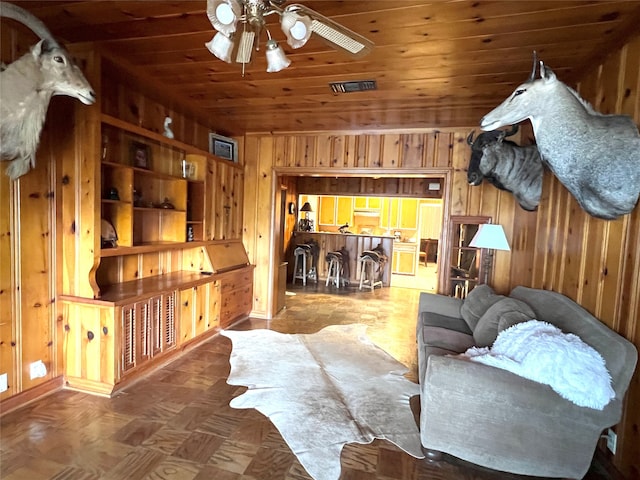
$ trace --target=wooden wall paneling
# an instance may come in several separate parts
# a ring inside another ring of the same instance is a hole
[[[206,161],[205,186],[204,209],[204,240],[212,240],[215,235],[215,225],[216,221],[215,216],[215,205],[216,191],[218,187],[216,180],[217,176],[216,175],[217,162],[209,157]]]
[[[14,223],[15,213],[13,182],[4,173],[0,173],[0,203],[2,207],[0,211],[0,310],[3,314],[3,319],[0,323],[0,374],[5,373],[7,377],[8,390],[0,394],[0,401],[18,392],[16,380],[16,315],[13,298],[16,291],[13,286],[14,282],[14,262],[12,254],[12,245],[15,237],[10,233],[15,231]]]
[[[332,163],[333,136],[328,134],[318,134],[316,144],[315,160],[314,165],[319,168],[330,167]]]
[[[423,160],[424,162],[423,166],[426,168],[436,168],[435,161],[436,156],[437,134],[435,133],[425,133],[424,136],[425,147],[424,148],[424,156]]]
[[[454,147],[454,143],[459,136],[466,140],[466,135],[457,131],[455,135],[449,132],[437,132],[434,134],[437,138],[436,143],[436,149],[434,167],[441,168],[452,167],[452,154]]]
[[[587,216],[579,206],[575,200],[568,203],[569,208],[565,232],[562,237],[564,245],[561,263],[560,275],[561,287],[567,296],[575,299],[579,299],[579,290],[583,280],[584,257],[586,244],[585,229]]]
[[[637,119],[640,118],[640,57],[637,53],[640,49],[640,35],[622,49],[623,58],[624,71],[622,77],[622,85],[620,99],[620,113],[629,115]]]
[[[533,284],[534,274],[534,266],[537,262],[531,262],[529,256],[536,254],[538,233],[537,230],[537,221],[538,217],[537,212],[527,212],[517,207],[513,220],[510,263],[511,266],[509,274],[510,283],[509,290],[519,285],[529,285]]]
[[[54,350],[54,300],[55,296],[54,247],[51,231],[55,220],[50,214],[53,210],[54,198],[49,195],[52,158],[48,138],[43,138],[37,167],[18,180],[20,184],[18,192],[19,197],[18,245],[19,257],[17,271],[19,276],[18,287],[18,297],[20,316],[18,338],[20,345],[22,378],[21,385],[23,390],[34,387],[57,375]],[[47,377],[31,379],[29,365],[39,359],[46,365]]]
[[[347,163],[346,154],[345,135],[340,134],[331,136],[331,140],[332,146],[330,157],[330,162],[329,166],[333,168],[346,168],[348,164]]]
[[[452,155],[449,155],[449,147],[445,149],[442,145],[443,139],[439,138],[439,142],[438,155],[443,155],[446,151],[447,163],[453,168],[452,181],[452,202],[450,210],[450,215],[466,215],[469,210],[467,194],[469,187],[467,179],[467,165],[468,161],[467,154],[468,146],[463,142],[461,134],[457,134],[456,139],[453,144]],[[440,166],[445,161],[437,160]]]
[[[519,215],[522,211],[517,203],[513,199],[512,195],[499,190],[496,199],[500,202],[496,204],[494,210],[495,212],[494,223],[502,225],[507,239],[511,249],[510,251],[495,251],[493,268],[490,283],[496,291],[505,295],[509,293],[511,289],[511,280],[510,276],[511,266],[513,259],[513,252],[516,247],[514,239],[515,238],[514,227],[515,217]],[[509,201],[505,201],[505,197],[509,198]]]
[[[412,134],[405,134],[401,136],[402,148],[402,157],[400,166],[403,168],[420,168],[424,165],[425,143],[425,133],[414,133]]]
[[[357,141],[358,135],[345,135],[345,163],[347,168],[355,168],[357,164]]]
[[[366,138],[367,146],[367,158],[362,167],[375,168],[382,167],[383,149],[383,135],[368,135]]]
[[[584,226],[583,245],[578,253],[584,262],[584,265],[579,287],[577,292],[579,303],[588,310],[599,314],[600,308],[602,284],[604,280],[605,272],[605,260],[604,258],[606,253],[604,241],[605,232],[608,222],[586,215],[584,222]]]
[[[625,258],[625,253],[632,245],[627,236],[629,226],[630,216],[626,216],[613,221],[609,221],[605,229],[607,241],[604,247],[604,255],[603,278],[600,295],[603,300],[596,313],[602,321],[617,331],[624,329],[626,321],[619,314],[622,291],[630,286],[623,283],[623,274]],[[633,215],[638,215],[637,208]]]
[[[121,269],[122,273],[122,277],[121,281],[125,282],[137,279],[142,277],[143,272],[143,268],[140,255],[127,255],[122,257],[122,264]]]
[[[315,154],[316,148],[315,143],[317,139],[313,136],[300,136],[296,138],[296,146],[293,160],[294,162],[294,166],[303,167],[313,167],[315,162]]]
[[[380,166],[384,168],[399,168],[400,166],[401,145],[400,134],[385,134],[382,140],[382,151],[381,155]]]

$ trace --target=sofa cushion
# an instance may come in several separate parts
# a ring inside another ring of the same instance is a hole
[[[426,326],[437,327],[442,327],[451,330],[463,333],[469,335],[473,335],[467,324],[462,318],[456,317],[452,317],[432,312],[422,312],[419,316],[418,326],[419,325],[418,331]]]
[[[422,344],[428,347],[434,347],[447,350],[452,353],[462,353],[474,345],[474,338],[472,335],[459,332],[447,328],[439,327],[425,326],[422,330]]]
[[[462,317],[468,325],[471,330],[474,331],[479,320],[490,306],[502,299],[507,298],[501,295],[497,295],[492,288],[485,284],[475,286],[467,296],[460,308],[460,313]]]
[[[504,297],[489,307],[479,320],[473,334],[477,346],[484,347],[492,345],[500,332],[516,324],[530,320],[535,319],[536,316],[533,310],[524,302],[516,299]]]

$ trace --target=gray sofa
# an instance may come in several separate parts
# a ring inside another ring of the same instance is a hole
[[[598,440],[604,429],[619,422],[624,396],[637,363],[637,352],[634,345],[613,331],[570,299],[554,292],[517,286],[508,297],[497,295],[486,285],[475,288],[465,300],[422,292],[420,299],[417,330],[421,400],[420,426],[422,443],[428,457],[436,458],[443,452],[473,463],[497,470],[527,475],[581,479],[589,468]],[[533,318],[554,324],[564,332],[575,334],[601,354],[612,377],[612,385],[616,395],[602,410],[581,407],[561,397],[548,386],[528,380],[507,371],[456,357],[472,346],[490,346],[498,332],[514,324]]]

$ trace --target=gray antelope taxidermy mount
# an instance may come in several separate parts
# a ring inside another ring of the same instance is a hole
[[[589,215],[608,220],[630,213],[634,208],[640,195],[640,134],[632,118],[625,115],[606,115],[597,112],[572,89],[560,81],[550,69],[540,62],[540,78],[536,79],[536,58],[535,51],[533,69],[528,80],[522,84],[500,105],[483,117],[480,128],[490,131],[506,125],[516,124],[526,119],[531,120],[538,149],[544,162]]]
[[[479,186],[485,179],[495,187],[512,193],[522,208],[528,211],[536,210],[539,203],[542,191],[543,175],[543,165],[536,145],[520,146],[512,141],[504,139],[517,133],[519,127],[515,125],[510,131],[498,130],[482,133],[475,138],[473,130],[466,139],[471,148],[471,156],[467,172],[468,183],[473,186]]]
[[[10,18],[23,24],[33,31],[41,40],[31,48],[29,52],[0,70],[0,160],[11,161],[6,173],[13,180],[25,174],[35,166],[35,155],[51,97],[55,95],[67,95],[78,99],[87,106],[93,104],[96,98],[93,89],[67,51],[56,41],[43,23],[21,7],[5,2],[0,2],[0,17]]]

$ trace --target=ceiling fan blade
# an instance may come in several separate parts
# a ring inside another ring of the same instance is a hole
[[[312,21],[311,31],[320,37],[331,46],[342,50],[355,57],[360,57],[370,53],[374,46],[373,42],[361,35],[324,16],[317,12],[299,4],[292,4],[287,6],[284,10],[296,13],[310,17]]]

